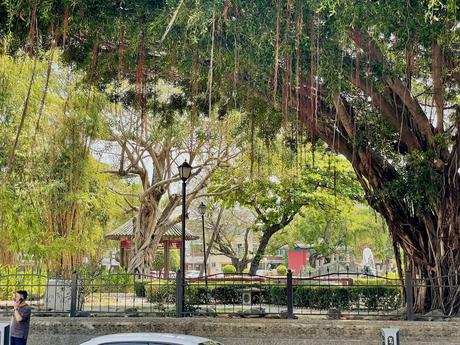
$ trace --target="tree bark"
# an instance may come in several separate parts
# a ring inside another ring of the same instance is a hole
[[[260,240],[258,248],[256,253],[253,259],[252,259],[250,268],[249,273],[251,274],[255,274],[258,268],[263,257],[269,241],[273,235],[284,227],[280,224],[275,224],[271,226],[270,226],[267,230],[263,232],[262,238]]]

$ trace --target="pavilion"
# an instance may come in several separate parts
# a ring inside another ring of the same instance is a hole
[[[120,261],[121,267],[127,268],[131,246],[134,235],[134,229],[136,220],[135,216],[111,232],[105,235],[106,239],[120,241]],[[160,243],[164,247],[165,267],[165,272],[170,272],[169,263],[170,249],[179,249],[181,246],[181,237],[182,232],[180,227],[176,225],[172,225],[165,233],[162,237]],[[186,229],[185,238],[188,241],[199,239],[200,238],[192,234]]]

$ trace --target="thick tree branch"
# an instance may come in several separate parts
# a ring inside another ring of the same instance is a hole
[[[398,96],[410,112],[415,123],[418,129],[423,135],[426,141],[431,144],[433,141],[433,132],[432,127],[426,115],[407,87],[400,79],[387,76],[385,81],[388,85]],[[367,32],[362,32],[358,29],[354,29],[351,36],[356,45],[363,50],[374,60],[380,63],[384,66],[388,64],[383,54],[377,46],[372,41],[372,39]]]

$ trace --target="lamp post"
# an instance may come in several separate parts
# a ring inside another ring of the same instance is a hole
[[[178,167],[180,179],[182,180],[182,232],[182,239],[180,255],[180,281],[178,293],[177,307],[176,312],[178,317],[183,317],[185,304],[184,302],[185,298],[185,240],[186,242],[185,235],[186,209],[186,181],[190,178],[191,174],[192,167],[185,160],[183,164]]]
[[[205,280],[206,292],[208,288],[207,269],[207,265],[206,248],[205,233],[204,216],[206,212],[206,205],[202,202],[201,202],[198,208],[199,208],[199,212],[201,215],[202,220],[203,246],[203,256],[204,270]]]

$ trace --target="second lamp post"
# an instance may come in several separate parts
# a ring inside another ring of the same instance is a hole
[[[205,233],[204,216],[206,212],[206,206],[202,201],[199,206],[199,213],[201,214],[202,224],[202,232],[203,238],[202,236],[203,244],[203,256],[204,272],[205,280],[206,292],[208,287],[207,272],[207,265],[206,248]]]

